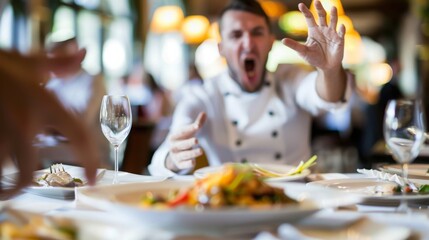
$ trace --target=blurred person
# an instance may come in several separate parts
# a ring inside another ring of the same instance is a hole
[[[171,100],[170,102],[169,92],[165,89],[160,86],[156,81],[154,77],[151,73],[146,73],[145,82],[146,85],[151,94],[151,98],[148,103],[146,108],[149,120],[156,122],[163,118],[163,117],[167,117],[171,116],[172,111]]]
[[[376,104],[369,104],[365,107],[364,112],[365,119],[364,120],[365,123],[363,129],[361,144],[360,155],[363,165],[368,168],[372,167],[372,161],[371,157],[374,153],[374,148],[376,144],[384,139],[383,134],[384,115],[386,107],[389,101],[395,99],[399,99],[404,97],[404,95],[399,87],[398,83],[399,79],[398,77],[401,69],[400,63],[398,58],[394,57],[388,60],[388,62],[392,69],[392,78],[385,84],[381,87]]]
[[[189,77],[187,83],[193,85],[193,84],[200,85],[203,83],[203,80],[195,64],[190,64],[189,67]]]
[[[345,28],[342,24],[337,33],[337,10],[332,7],[330,24],[326,23],[326,12],[319,1],[314,2],[320,19],[317,24],[308,8],[302,3],[297,6],[304,15],[308,26],[308,37],[306,42],[302,44],[288,38],[282,40],[283,44],[298,52],[310,64],[318,71],[309,72],[295,66],[279,66],[276,74],[268,73],[265,67],[269,53],[275,39],[268,17],[257,1],[234,0],[220,13],[219,24],[222,39],[218,46],[220,54],[227,60],[228,71],[204,81],[204,85],[186,93],[175,109],[169,135],[155,154],[149,167],[151,174],[169,176],[188,173],[195,167],[195,159],[205,153],[210,165],[219,165],[226,162],[255,162],[295,164],[310,157],[310,125],[312,115],[344,107],[348,76],[342,66]]]
[[[172,106],[170,98],[169,93],[166,89],[162,88],[156,81],[154,77],[151,73],[146,73],[145,78],[145,83],[151,94],[151,98],[145,108],[145,114],[147,114],[147,119],[151,122],[155,123],[155,128],[151,140],[151,151],[150,156],[152,156],[154,151],[160,146],[162,142],[168,134],[168,129],[171,124]]]
[[[105,164],[110,164],[109,159],[109,144],[102,133],[100,125],[99,115],[102,98],[106,93],[106,89],[104,79],[101,74],[95,76],[90,74],[83,69],[80,63],[74,66],[74,67],[60,73],[53,73],[51,78],[47,82],[45,86],[49,91],[53,92],[66,109],[78,116],[84,124],[88,126],[95,140],[102,159]],[[53,128],[48,128],[46,133],[38,136],[40,141],[49,145],[49,140],[54,142],[47,148],[40,147],[40,157],[53,162],[69,162],[73,163],[73,157],[70,153],[66,139],[63,139],[62,133]],[[59,56],[76,54],[79,50],[78,40],[74,37],[63,41],[53,42],[48,43],[46,49],[49,55],[54,58]],[[60,142],[63,140],[65,144],[55,144],[56,140]]]
[[[85,54],[85,49],[71,55],[53,58],[49,58],[41,54],[25,56],[15,52],[0,50],[0,162],[2,167],[7,158],[13,157],[19,172],[19,176],[16,186],[10,190],[0,189],[0,197],[4,199],[17,192],[20,188],[24,187],[33,180],[33,171],[37,170],[38,164],[37,152],[32,145],[36,134],[44,130],[47,125],[53,126],[68,138],[77,160],[85,168],[90,184],[94,184],[95,176],[95,171],[98,165],[100,158],[89,130],[87,126],[81,123],[80,119],[65,109],[55,96],[39,85],[45,81],[49,71],[53,71],[57,74],[69,71],[79,65]]]
[[[140,62],[134,66],[132,72],[128,75],[123,77],[121,82],[123,93],[128,96],[131,105],[136,106],[141,105],[139,106],[147,105],[151,98],[151,93],[148,87],[144,82],[145,71],[143,70],[143,66],[141,62]]]
[[[177,104],[182,98],[185,93],[189,91],[188,88],[192,88],[194,86],[199,86],[203,84],[203,80],[195,64],[190,64],[188,67],[188,80],[183,83],[183,84],[177,91],[174,95],[174,102]]]

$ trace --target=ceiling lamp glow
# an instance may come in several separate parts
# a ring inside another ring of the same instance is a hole
[[[284,4],[280,2],[276,1],[266,0],[260,0],[259,2],[264,10],[270,18],[278,18],[286,12],[287,10]]]
[[[307,26],[304,15],[299,11],[290,11],[282,16],[279,20],[279,25],[282,30],[293,35],[301,36],[305,36],[307,33]]]
[[[345,38],[345,46],[343,62],[347,65],[358,64],[362,62],[363,60],[363,47],[362,40],[360,35],[357,31],[353,30],[346,33]]]
[[[327,13],[327,20],[329,23],[330,17],[330,12],[331,8],[335,6],[337,8],[338,16],[346,15],[345,14],[345,13],[342,5],[340,0],[317,0],[320,1]],[[318,16],[317,11],[314,4],[315,1],[313,0],[310,6],[310,11],[315,17],[316,21],[318,21]]]
[[[204,41],[207,37],[208,30],[210,26],[210,22],[209,21],[206,17],[199,15],[195,15],[193,16],[189,16],[184,19],[182,26],[181,31],[184,37],[185,42],[189,44],[198,44]]]
[[[159,33],[169,32],[174,31],[178,31],[184,18],[184,15],[182,9],[178,6],[164,6],[157,8],[154,13],[151,24],[151,31]]]
[[[374,86],[381,86],[385,84],[390,81],[393,75],[393,71],[390,65],[386,63],[375,63],[377,64],[372,64],[369,68],[369,82]]]

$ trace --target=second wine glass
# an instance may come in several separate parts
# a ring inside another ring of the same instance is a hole
[[[129,100],[127,96],[105,95],[102,100],[100,112],[100,120],[102,131],[105,136],[108,140],[113,146],[115,155],[114,164],[114,173],[113,184],[118,183],[118,149],[121,144],[126,138],[131,130],[132,120],[131,109]]]
[[[390,100],[385,110],[384,127],[384,138],[394,160],[402,165],[402,176],[404,180],[404,185],[402,193],[405,194],[405,188],[408,183],[408,164],[412,162],[418,155],[420,151],[420,148],[424,141],[425,123],[425,119],[421,101],[404,100]],[[409,210],[405,196],[403,196],[398,211],[404,212],[408,212]]]

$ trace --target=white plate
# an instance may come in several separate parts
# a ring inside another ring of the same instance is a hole
[[[308,169],[304,169],[300,174],[293,175],[291,176],[279,177],[271,178],[267,178],[266,181],[275,182],[291,181],[296,180],[302,179],[309,175],[312,172]],[[279,173],[286,173],[295,168],[296,166],[285,165],[277,164],[259,164],[258,162],[258,166],[271,171]],[[218,172],[222,170],[223,166],[209,166],[207,167],[201,168],[195,171],[194,174],[195,178],[200,179],[206,176],[211,173]]]
[[[409,164],[408,167],[408,177],[410,178],[429,179],[429,175],[427,172],[429,168],[429,164]],[[388,165],[383,165],[379,167],[379,169],[386,172],[395,174],[402,175],[402,168],[400,164],[386,164]]]
[[[293,222],[306,217],[314,213],[323,208],[336,207],[342,205],[354,204],[362,200],[357,195],[349,194],[345,194],[336,190],[331,190],[319,187],[308,187],[302,183],[272,183],[272,185],[279,187],[283,187],[288,195],[300,202],[298,205],[294,204],[268,209],[230,208],[198,211],[193,209],[184,208],[168,209],[143,208],[138,206],[141,199],[145,192],[149,191],[155,194],[166,194],[173,189],[177,189],[191,186],[191,182],[168,181],[153,183],[141,183],[127,184],[120,186],[97,186],[93,188],[81,188],[77,189],[77,200],[92,207],[117,214],[121,214],[125,217],[130,218],[144,226],[156,229],[165,229],[179,233],[206,234],[218,234],[236,230],[240,228],[249,230],[256,229],[251,226],[270,225],[286,222]]]
[[[317,181],[313,182],[307,183],[307,185],[312,186],[321,186],[327,188],[337,189],[348,193],[361,194],[367,202],[365,203],[378,202],[382,202],[391,201],[396,202],[401,199],[414,200],[425,200],[429,199],[429,194],[410,194],[408,195],[394,194],[390,191],[398,184],[391,182],[385,181],[374,178],[349,178],[347,179],[337,179]]]
[[[37,195],[51,198],[62,199],[74,199],[75,195],[75,188],[71,187],[52,187],[34,186],[30,186],[23,189],[25,190],[23,191]],[[136,182],[149,182],[164,181],[167,177],[161,177],[140,175],[123,172],[118,172],[119,184],[125,183]],[[103,169],[97,169],[97,185],[108,185],[112,183],[114,171]],[[65,171],[69,173],[72,177],[81,179],[86,183],[86,178],[82,167],[71,166],[67,165],[63,165]],[[2,183],[6,186],[13,186],[19,177],[18,173],[15,173],[2,176]],[[37,178],[44,174],[49,172],[49,169],[42,169],[34,172],[33,177]]]

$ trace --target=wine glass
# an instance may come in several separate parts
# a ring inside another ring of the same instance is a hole
[[[127,96],[105,95],[102,100],[100,112],[100,120],[102,131],[105,136],[108,140],[113,146],[115,155],[114,164],[114,175],[113,184],[118,183],[118,148],[128,135],[130,131],[132,123],[131,109],[129,100]]]
[[[424,141],[425,125],[425,118],[421,101],[417,100],[408,100],[401,99],[397,100],[391,100],[389,101],[385,111],[384,124],[384,136],[387,146],[391,152],[393,159],[402,165],[402,175],[404,182],[404,188],[401,193],[405,195],[405,187],[408,182],[407,175],[408,177],[408,164],[414,160],[419,155],[420,148]],[[397,210],[401,212],[409,212],[409,210],[405,196],[402,196],[400,205]]]

